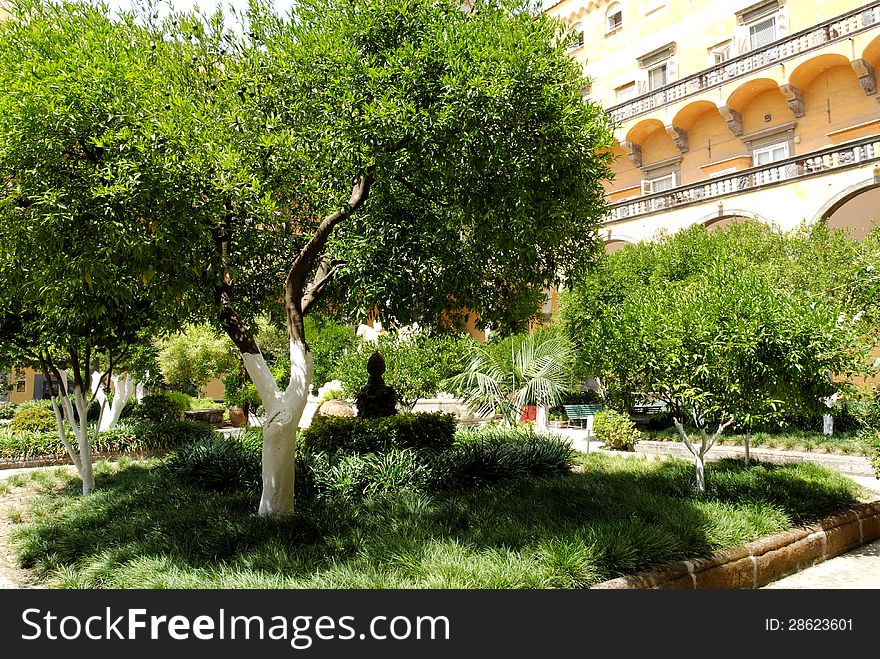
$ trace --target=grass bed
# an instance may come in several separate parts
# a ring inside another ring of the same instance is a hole
[[[720,461],[706,465],[710,494],[701,497],[692,492],[693,465],[681,460],[654,461],[594,454],[578,458],[582,472],[541,478],[522,477],[473,489],[377,492],[356,498],[300,497],[295,515],[271,519],[254,516],[258,496],[252,491],[216,492],[177,483],[159,461],[125,462],[118,469],[99,462],[96,493],[85,499],[77,495],[79,482],[58,472],[52,477],[64,486],[36,498],[29,520],[15,532],[15,546],[23,566],[35,569],[48,587],[69,588],[579,588],[678,559],[693,558],[815,520],[853,504],[859,492],[851,480],[816,465],[759,465],[747,471],[738,462]]]

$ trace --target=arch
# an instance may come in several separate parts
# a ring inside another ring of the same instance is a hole
[[[672,121],[672,125],[680,128],[684,130],[689,130],[706,111],[718,110],[718,106],[714,102],[706,100],[701,100],[695,102],[689,103],[680,109]]]
[[[754,221],[758,221],[770,227],[775,227],[776,223],[757,212],[738,208],[724,209],[721,203],[719,209],[696,220],[696,224],[701,224],[709,228],[719,228],[740,220]]]
[[[789,84],[793,85],[801,89],[806,89],[812,82],[817,77],[826,70],[838,66],[850,67],[850,61],[847,57],[837,54],[823,54],[808,60],[802,63],[793,70],[789,77]]]
[[[649,118],[641,120],[631,128],[626,135],[625,141],[637,144],[641,144],[650,134],[659,129],[664,130],[664,124],[658,119]]]
[[[862,53],[862,57],[876,68],[880,65],[880,35],[871,41],[865,48]]]
[[[740,112],[748,105],[750,101],[760,94],[766,91],[779,88],[779,83],[771,79],[765,78],[757,78],[746,82],[731,93],[727,100],[726,106]]]
[[[605,12],[605,32],[608,33],[619,29],[623,27],[624,15],[622,3],[618,2],[612,2],[607,8]]]
[[[880,168],[876,168],[874,176],[846,188],[828,200],[810,222],[811,225],[824,220],[833,228],[847,228],[852,230],[852,237],[856,239],[862,239],[872,227],[880,225],[880,214],[876,210],[880,205]]]

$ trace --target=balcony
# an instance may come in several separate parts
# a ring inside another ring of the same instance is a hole
[[[722,198],[783,184],[797,180],[861,166],[869,162],[880,161],[880,134],[868,138],[794,157],[716,177],[697,183],[677,187],[670,190],[612,204],[605,223],[610,224],[623,221],[657,212],[703,203],[709,200]]]
[[[656,90],[609,108],[608,112],[616,122],[649,112],[658,107],[691,96],[804,53],[821,48],[828,44],[845,39],[855,34],[874,28],[880,28],[880,1],[842,15],[813,27],[793,34],[768,45],[681,79]]]

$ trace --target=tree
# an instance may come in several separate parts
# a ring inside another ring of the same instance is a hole
[[[13,17],[0,23],[0,78],[4,92],[0,101],[0,251],[0,342],[16,363],[28,363],[42,370],[52,392],[59,436],[79,472],[86,495],[94,488],[86,409],[90,398],[100,394],[134,350],[154,332],[181,322],[188,308],[189,280],[180,276],[175,264],[204,261],[191,252],[186,219],[193,213],[193,199],[187,184],[176,172],[161,132],[172,133],[173,79],[157,52],[165,48],[131,20],[111,22],[97,9],[84,5],[57,5],[17,3]],[[73,442],[68,438],[64,420],[73,428]],[[176,222],[157,222],[160,215]]]
[[[166,385],[173,389],[197,396],[204,385],[212,378],[219,378],[238,366],[238,359],[234,347],[224,333],[220,334],[210,326],[205,324],[191,324],[182,331],[156,340],[157,358],[159,367]]]
[[[600,180],[609,176],[611,128],[602,109],[581,99],[582,72],[565,54],[562,26],[538,12],[487,0],[465,7],[453,0],[418,0],[405,4],[376,0],[353,4],[336,0],[306,0],[283,19],[254,4],[248,18],[248,37],[237,40],[206,25],[180,19],[182,34],[198,49],[187,77],[201,114],[213,117],[198,144],[212,154],[189,161],[214,188],[212,199],[218,218],[205,230],[222,261],[214,270],[218,320],[236,344],[265,408],[261,514],[283,514],[293,510],[293,466],[297,423],[303,411],[313,371],[304,318],[321,306],[345,317],[363,317],[373,311],[387,328],[418,321],[429,328],[453,326],[471,311],[496,327],[516,326],[538,308],[545,289],[585,267],[596,253],[596,227],[606,208]],[[286,385],[275,380],[250,329],[248,309],[278,299],[282,289],[292,372]],[[221,66],[215,53],[226,53]]]
[[[465,370],[449,379],[448,386],[465,396],[465,404],[473,411],[482,416],[501,415],[506,425],[515,426],[523,408],[529,405],[543,406],[548,409],[561,403],[563,396],[569,392],[570,375],[568,369],[573,357],[570,346],[561,336],[550,334],[530,334],[524,337],[513,336],[497,345],[472,344],[470,352],[470,360]]]
[[[647,394],[666,402],[682,440],[694,456],[697,488],[705,492],[704,457],[725,429],[735,421],[748,427],[752,421],[778,419],[787,410],[819,410],[823,399],[844,386],[844,382],[831,380],[830,374],[846,376],[863,370],[865,362],[864,324],[858,316],[822,291],[811,291],[804,280],[795,281],[781,263],[797,268],[791,237],[754,225],[707,233],[702,226],[614,253],[594,279],[574,288],[564,301],[563,321],[591,373],[601,375],[609,397],[626,407],[637,394]],[[700,441],[692,442],[684,427],[689,418],[697,428]],[[620,284],[604,294],[600,282],[604,279]],[[765,260],[755,259],[755,252],[763,253]],[[601,308],[596,299],[607,295]]]

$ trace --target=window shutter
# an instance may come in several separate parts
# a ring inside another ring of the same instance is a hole
[[[667,83],[671,83],[678,80],[678,63],[674,60],[670,60],[667,64]]]
[[[652,193],[653,189],[653,185],[651,180],[641,180],[641,191],[642,195],[647,195]]]
[[[734,38],[736,53],[740,55],[749,51],[750,47],[750,34],[748,26],[744,25],[738,25],[735,27]]]

